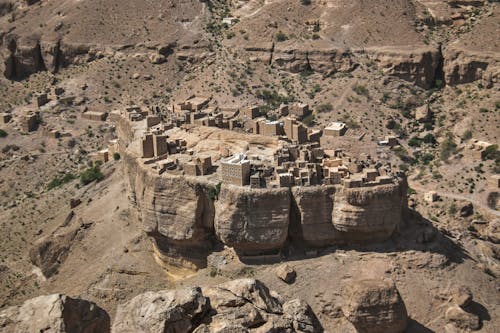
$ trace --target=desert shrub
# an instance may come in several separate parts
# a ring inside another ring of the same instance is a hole
[[[313,2],[310,0],[301,0],[301,4],[304,5],[309,5]]]
[[[420,147],[421,145],[421,141],[420,139],[416,137],[412,137],[408,142],[408,145],[412,147]]]
[[[437,142],[433,134],[429,133],[430,134],[425,135],[423,139],[423,141],[424,143],[433,145]]]
[[[80,183],[83,185],[87,185],[94,181],[100,182],[103,178],[104,180],[104,176],[100,169],[100,166],[97,162],[94,166],[90,167],[84,171],[80,174]]]
[[[456,150],[457,146],[449,136],[441,145],[440,152],[440,156],[443,161],[444,161],[448,160],[451,156],[452,155],[456,153]]]
[[[53,189],[61,186],[72,181],[73,180],[77,178],[74,174],[70,173],[68,173],[62,176],[57,176],[51,180],[47,186],[47,190],[49,190],[49,191]]]
[[[369,89],[362,85],[354,85],[352,88],[355,93],[361,96],[369,97]]]
[[[114,152],[116,153],[113,153],[113,159],[116,161],[120,160],[121,158],[120,154],[118,152]]]
[[[7,137],[8,134],[5,130],[1,129],[0,130],[0,138],[3,138]]]
[[[324,103],[319,105],[318,105],[316,109],[318,113],[333,111],[333,107],[331,103]]]
[[[218,200],[221,188],[221,182],[220,182],[214,186],[210,186],[208,189],[207,194],[208,198],[212,201],[214,201]]]
[[[288,40],[288,38],[286,34],[285,34],[281,31],[279,31],[276,35],[276,41],[280,42],[284,42],[284,41]]]
[[[448,211],[449,214],[452,215],[456,214],[457,212],[457,207],[455,203],[452,203],[449,208]]]
[[[482,159],[486,161],[487,160],[495,160],[500,158],[498,151],[498,145],[494,145],[487,147],[482,155]]]
[[[314,124],[315,118],[314,114],[310,114],[303,118],[302,123],[308,127],[310,127]]]
[[[462,140],[467,141],[471,139],[473,135],[471,130],[467,130],[462,136]]]

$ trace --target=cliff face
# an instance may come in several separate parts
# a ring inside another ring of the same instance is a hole
[[[332,222],[334,226],[339,233],[339,240],[343,242],[356,241],[381,241],[386,239],[391,236],[401,219],[403,206],[404,206],[405,188],[404,183],[399,184],[383,185],[375,187],[355,188],[343,188],[335,195]]]
[[[414,49],[387,47],[375,47],[359,49],[349,49],[315,45],[279,45],[271,43],[263,43],[255,45],[246,45],[244,50],[249,58],[254,61],[260,61],[271,64],[281,69],[295,73],[307,70],[311,70],[326,76],[339,72],[351,72],[367,58],[373,60],[385,74],[403,79],[425,88],[434,86],[436,74],[440,61],[440,53],[438,47],[427,46]]]
[[[155,246],[159,253],[172,258],[179,257],[192,263],[196,266],[205,266],[206,257],[212,246],[214,211],[213,204],[207,196],[206,184],[193,182],[183,177],[158,177],[142,168],[133,157],[126,156],[126,170],[129,180],[131,201],[137,210],[137,215],[143,226],[145,232],[152,237]]]
[[[281,248],[287,239],[290,214],[290,194],[288,189],[280,189],[258,190],[228,185],[230,186],[223,186],[218,200],[215,206],[215,230],[218,238],[224,243],[240,251],[249,252],[255,251],[259,252]]]
[[[293,212],[290,230],[290,235],[291,239],[297,242],[304,242],[308,245],[315,246],[319,246],[331,244],[336,240],[337,233],[332,222],[332,215],[334,203],[335,187],[330,186],[320,187],[298,187],[292,188],[293,206]]]
[[[446,83],[450,85],[454,85],[466,83],[470,83],[481,79],[486,87],[490,87],[497,82],[500,75],[500,54],[493,52],[473,52],[451,47],[444,51],[444,64],[443,68]]]

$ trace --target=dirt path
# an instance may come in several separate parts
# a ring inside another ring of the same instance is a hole
[[[500,217],[500,212],[492,209],[486,205],[476,200],[474,200],[469,197],[449,192],[441,191],[433,189],[439,196],[457,200],[461,200],[471,202],[475,206],[480,208],[488,213],[498,217]],[[413,189],[420,192],[425,192],[430,190],[423,187],[414,182],[409,182],[409,186]]]

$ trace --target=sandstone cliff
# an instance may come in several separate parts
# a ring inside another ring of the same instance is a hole
[[[292,188],[293,208],[293,213],[291,221],[290,234],[291,239],[297,242],[304,242],[308,245],[317,246],[321,246],[331,244],[336,240],[337,233],[332,222],[332,217],[334,202],[334,198],[336,190],[334,186],[324,186],[319,187],[298,187]]]
[[[206,184],[191,181],[183,177],[159,177],[142,168],[134,157],[126,156],[126,174],[129,180],[131,202],[137,210],[139,219],[142,223],[145,232],[151,236],[158,251],[170,257],[181,257],[193,263],[197,266],[205,266],[205,259],[208,252],[211,248],[211,238],[213,231],[214,208],[206,193]]]
[[[290,194],[288,189],[271,189],[267,190],[253,189],[228,185],[223,185],[219,198],[215,206],[216,210],[215,219],[215,230],[218,237],[222,242],[239,250],[247,252],[252,251],[264,251],[282,248],[287,238],[290,212]]]
[[[497,82],[500,76],[500,54],[493,52],[475,52],[453,47],[449,47],[444,52],[444,65],[443,69],[446,83],[450,85],[455,85],[474,82],[475,81],[482,80],[485,87],[490,87]]]
[[[384,240],[391,236],[394,231],[398,226],[402,216],[406,193],[406,189],[403,181],[402,183],[383,185],[374,187],[354,188],[342,188],[335,196],[332,220],[334,226],[342,235],[337,239],[343,242],[356,241],[370,241],[374,242]]]

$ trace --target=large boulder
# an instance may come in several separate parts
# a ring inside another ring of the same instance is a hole
[[[394,283],[388,281],[368,279],[364,280],[352,281],[346,285],[345,292],[345,297],[346,301],[342,308],[344,315],[353,325],[359,333],[401,333],[406,329],[408,322],[408,317],[405,305]]]
[[[209,307],[208,299],[202,295],[200,287],[185,289],[170,291],[148,292],[139,295],[135,297],[128,302],[118,307],[112,331],[118,333],[135,333],[139,332],[148,333],[158,332],[173,333],[187,332],[191,331],[198,326]]]
[[[322,328],[308,304],[300,300],[292,300],[282,303],[276,298],[272,296],[272,292],[260,281],[253,279],[240,279],[221,284],[215,287],[204,289],[204,294],[210,298],[210,303],[213,308],[213,313],[209,324],[203,325],[194,332],[208,332],[213,333],[232,332],[321,332]]]
[[[478,316],[472,313],[466,311],[457,305],[453,305],[446,310],[445,316],[446,320],[455,326],[456,328],[468,330],[478,330],[480,327],[480,321]]]
[[[56,333],[105,333],[110,331],[110,319],[107,313],[95,304],[86,300],[76,299],[60,294],[52,294],[54,295],[42,296],[28,300],[22,306],[8,308],[0,312],[0,331],[7,333],[22,333],[33,332]]]

